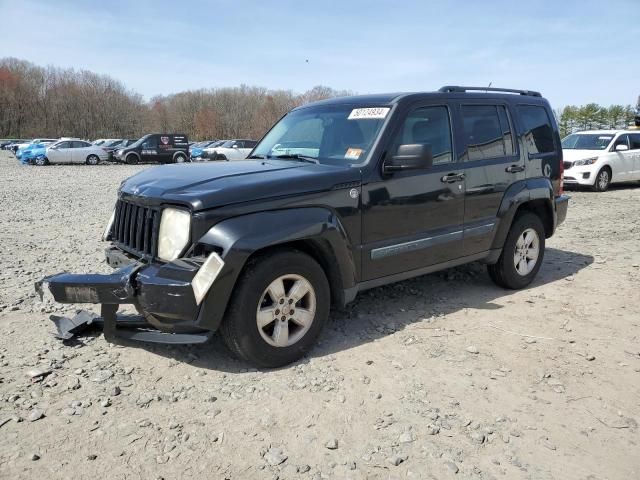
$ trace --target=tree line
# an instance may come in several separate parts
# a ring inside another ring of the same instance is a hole
[[[202,89],[155,97],[145,102],[141,95],[128,89],[123,83],[108,76],[84,70],[66,69],[51,66],[43,67],[15,58],[1,58],[0,63],[0,138],[18,138],[71,136],[89,139],[100,138],[136,138],[148,132],[167,132],[184,133],[194,140],[229,138],[260,138],[274,122],[292,108],[313,101],[350,94],[319,85],[301,95],[290,90],[275,90],[244,85],[238,87]],[[598,128],[623,128],[633,122],[633,110],[631,106],[614,105],[605,107],[593,103],[582,106],[567,106],[556,113],[562,136],[575,131]]]
[[[292,108],[313,101],[351,93],[318,86],[302,94],[295,93],[290,90],[274,90],[243,85],[239,87],[202,89],[155,97],[147,102],[137,93],[128,90],[123,83],[108,76],[94,73],[89,71],[38,66],[26,61],[13,58],[2,58],[0,62],[0,138],[19,138],[72,136],[89,139],[102,138],[137,138],[148,132],[171,132],[187,134],[190,139],[260,138],[274,122]]]
[[[574,132],[578,131],[600,129],[623,129],[634,123],[634,108],[630,105],[612,105],[608,107],[599,105],[595,103],[590,103],[583,106],[569,105],[560,110],[555,112],[562,137]],[[638,99],[638,105],[640,105],[640,96]]]

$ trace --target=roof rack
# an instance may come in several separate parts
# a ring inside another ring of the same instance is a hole
[[[467,91],[501,92],[506,93],[511,93],[528,96],[541,97],[541,93],[539,92],[528,90],[510,89],[502,88],[480,87],[458,86],[444,86],[439,89],[439,92],[448,93],[463,93]]]

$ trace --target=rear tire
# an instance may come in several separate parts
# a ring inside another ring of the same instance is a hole
[[[187,161],[187,157],[185,155],[181,154],[177,154],[174,158],[174,163],[184,163]]]
[[[236,289],[221,327],[222,338],[231,351],[239,358],[259,367],[273,368],[288,364],[302,357],[314,344],[328,317],[330,308],[330,291],[326,275],[318,263],[306,254],[295,250],[282,250],[270,254],[262,255],[250,260],[236,284]],[[306,292],[301,297],[298,292]]]
[[[94,166],[94,165],[98,165],[99,161],[99,157],[96,155],[92,155],[94,154],[90,155],[86,158],[86,164]]]
[[[601,192],[605,192],[609,188],[611,181],[611,172],[609,168],[603,167],[596,176],[595,182],[593,187],[594,191]]]
[[[495,264],[487,266],[488,274],[494,283],[506,289],[522,289],[531,283],[539,271],[544,257],[545,243],[544,226],[537,214],[526,212],[516,218],[513,223],[505,241],[501,255]]]

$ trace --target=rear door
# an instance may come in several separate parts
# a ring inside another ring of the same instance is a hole
[[[460,161],[463,166],[466,184],[464,219],[464,234],[463,247],[464,255],[472,255],[489,250],[494,236],[497,214],[506,189],[516,181],[525,179],[525,170],[524,159],[515,140],[512,114],[507,103],[499,101],[484,101],[462,102],[458,105],[457,112],[458,151],[461,152]]]
[[[85,163],[86,159],[89,154],[89,151],[91,146],[89,143],[81,141],[72,141],[72,163]]]

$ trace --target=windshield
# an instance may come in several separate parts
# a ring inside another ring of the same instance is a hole
[[[277,123],[255,149],[252,156],[261,156],[266,158],[300,156],[316,159],[321,163],[346,165],[363,163],[366,159],[390,109],[389,107],[360,108],[352,105],[319,105],[292,111]]]
[[[613,138],[614,134],[572,134],[562,139],[562,149],[595,150],[605,150]]]

